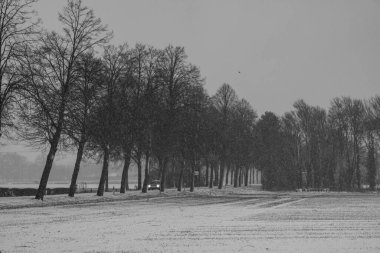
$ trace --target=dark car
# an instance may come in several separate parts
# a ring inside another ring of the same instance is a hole
[[[148,190],[151,190],[158,189],[159,191],[160,187],[160,180],[154,180],[149,184],[148,185]]]

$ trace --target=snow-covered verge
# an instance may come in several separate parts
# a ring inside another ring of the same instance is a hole
[[[252,187],[234,189],[228,187],[222,190],[202,188],[193,193],[187,191],[179,193],[171,189],[161,193],[153,191],[145,195],[138,192],[129,192],[123,195],[107,193],[102,199],[91,194],[77,194],[74,206],[74,199],[64,196],[47,196],[42,204],[50,205],[43,208],[38,207],[7,209],[0,210],[0,252],[7,252],[380,252],[380,194],[340,193],[278,193],[257,191]],[[40,203],[32,198],[4,198],[11,202],[13,206]],[[1,198],[1,204],[5,206]]]
[[[121,194],[118,192],[105,192],[103,197],[96,196],[96,192],[92,193],[83,193],[77,194],[73,197],[69,197],[66,195],[45,195],[44,201],[37,200],[32,196],[8,197],[0,197],[0,209],[10,209],[32,207],[43,207],[50,206],[69,205],[84,204],[108,202],[136,200],[167,197],[194,195],[219,196],[236,195],[234,194],[246,195],[250,195],[254,190],[256,194],[268,194],[268,192],[256,190],[260,187],[253,185],[252,186],[235,188],[228,186],[221,189],[214,188],[210,189],[205,187],[197,188],[191,194],[188,187],[179,192],[175,189],[167,189],[162,193],[157,190],[149,191],[146,193],[142,193],[139,191],[134,190]]]

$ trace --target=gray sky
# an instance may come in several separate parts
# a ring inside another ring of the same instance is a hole
[[[312,1],[300,0],[296,1],[274,0],[198,0],[194,1],[176,0],[149,1],[145,0],[83,0],[84,4],[94,9],[96,15],[114,31],[114,44],[128,42],[132,47],[137,41],[162,48],[170,44],[184,46],[189,56],[189,61],[200,67],[202,75],[206,78],[206,88],[210,94],[214,94],[217,88],[224,82],[230,83],[241,98],[246,98],[260,114],[268,110],[280,114],[292,109],[292,104],[300,98],[313,105],[317,105],[327,108],[331,98],[346,95],[357,98],[367,98],[380,93],[380,0],[330,0]],[[41,0],[36,8],[48,29],[59,29],[57,14],[67,2],[60,0]]]
[[[248,100],[259,114],[270,111],[280,114],[292,110],[292,105],[298,98],[303,98],[307,103],[327,108],[331,98],[338,96],[349,96],[357,98],[367,98],[380,93],[380,0],[300,0],[296,1],[284,0],[162,0],[158,1],[138,0],[83,0],[84,4],[94,9],[96,15],[114,31],[113,45],[127,42],[132,46],[139,42],[162,48],[170,44],[184,46],[189,57],[190,62],[200,67],[202,75],[206,78],[206,88],[211,96],[223,82],[227,82],[234,88],[240,97]],[[61,30],[57,14],[67,2],[60,0],[40,0],[35,7],[43,21],[43,25],[50,30]],[[8,145],[7,152],[13,148]]]

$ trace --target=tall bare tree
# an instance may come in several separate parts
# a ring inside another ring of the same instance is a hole
[[[98,59],[94,56],[94,52],[89,52],[80,57],[76,65],[78,76],[77,82],[72,90],[68,105],[68,118],[65,123],[65,134],[69,136],[73,144],[77,149],[77,154],[71,181],[69,192],[69,196],[73,197],[75,193],[76,183],[78,176],[83,155],[85,151],[85,146],[88,140],[89,123],[92,111],[97,104],[97,100],[99,99],[103,84],[103,65],[100,59]]]
[[[142,45],[137,45],[135,49],[139,52],[143,51],[144,53],[139,53],[141,56],[141,61],[138,59],[140,72],[139,75],[140,79],[139,84],[136,88],[136,92],[137,98],[134,103],[136,108],[134,118],[136,132],[135,133],[135,153],[142,153],[145,159],[144,178],[141,192],[146,193],[149,182],[149,173],[150,175],[149,167],[152,154],[152,147],[153,129],[157,123],[156,119],[158,115],[157,111],[159,110],[158,105],[161,98],[159,95],[160,85],[157,81],[158,77],[158,65],[161,51],[150,46],[143,47]]]
[[[58,147],[66,118],[68,114],[67,107],[71,91],[75,85],[78,78],[78,74],[75,66],[80,56],[95,46],[105,43],[110,39],[111,34],[107,33],[107,28],[102,24],[100,19],[96,18],[92,10],[82,5],[81,0],[75,1],[69,0],[61,13],[59,13],[59,21],[62,23],[64,32],[62,36],[54,32],[49,33],[45,33],[39,38],[40,42],[38,46],[32,50],[26,64],[27,68],[24,76],[26,79],[27,91],[24,95],[31,103],[31,115],[35,117],[43,117],[48,123],[44,129],[38,129],[38,125],[31,125],[25,120],[25,124],[30,126],[38,136],[42,135],[49,145],[49,151],[37,193],[35,199],[43,199],[49,176]]]
[[[357,99],[353,99],[349,97],[343,97],[341,98],[334,98],[332,101],[332,105],[329,112],[329,116],[335,128],[339,130],[343,142],[340,148],[344,149],[345,162],[347,170],[343,171],[344,177],[345,187],[352,190],[356,185],[360,190],[361,184],[361,175],[359,170],[361,159],[361,154],[360,150],[363,143],[364,133],[364,106],[362,101]]]
[[[104,84],[101,101],[96,111],[91,132],[91,140],[93,148],[103,155],[103,165],[97,193],[98,197],[104,195],[104,186],[108,177],[108,168],[111,151],[118,149],[120,147],[116,152],[124,158],[124,165],[121,183],[120,191],[125,192],[127,178],[125,173],[127,173],[129,165],[131,148],[126,149],[123,145],[125,142],[125,138],[122,138],[123,131],[122,120],[123,114],[128,114],[128,111],[121,111],[121,105],[118,101],[120,93],[120,89],[123,89],[127,71],[129,58],[128,56],[129,52],[127,43],[119,46],[108,46],[104,48],[103,62],[104,66]]]
[[[38,0],[2,0],[0,3],[0,138],[9,128],[13,126],[13,116],[12,111],[16,97],[16,93],[22,86],[22,75],[19,75],[18,70],[20,62],[24,56],[23,52],[25,45],[34,40],[34,36],[38,28],[39,21],[35,19],[34,11],[31,9],[33,4]]]
[[[237,96],[233,88],[228,84],[224,83],[217,91],[213,98],[214,105],[218,112],[220,116],[219,115],[221,125],[220,126],[220,141],[221,145],[220,162],[220,172],[218,188],[221,189],[223,185],[224,173],[226,162],[226,158],[228,150],[230,138],[228,137],[232,136],[229,133],[230,125],[233,109],[237,101]]]
[[[229,156],[227,160],[229,164],[233,161],[238,161],[245,168],[244,185],[247,186],[248,184],[248,171],[252,168],[255,159],[254,154],[254,146],[255,142],[254,137],[254,133],[255,119],[257,118],[257,114],[253,109],[249,102],[244,99],[241,99],[235,103],[232,109],[233,113],[231,123],[232,124],[230,134],[232,138],[230,142],[231,149],[228,152]]]
[[[177,47],[169,46],[162,50],[161,56],[158,62],[157,81],[161,87],[159,96],[161,97],[160,105],[162,109],[161,108],[159,123],[156,124],[153,144],[155,147],[154,152],[158,159],[161,173],[161,185],[160,190],[165,191],[166,171],[169,159],[173,153],[178,136],[176,135],[174,130],[180,118],[178,112],[182,107],[184,98],[187,94],[187,90],[193,86],[201,86],[203,83],[203,79],[201,78],[199,68],[187,62],[187,56],[183,47]]]
[[[380,137],[375,135],[380,133],[380,96],[375,96],[365,103],[365,119],[364,123],[365,131],[365,136],[364,140],[367,151],[366,163],[367,171],[367,180],[369,184],[369,188],[372,190],[375,190],[376,184],[376,174],[377,168],[376,155],[379,145],[376,140]]]

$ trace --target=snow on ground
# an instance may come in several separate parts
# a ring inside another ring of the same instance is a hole
[[[188,192],[176,192],[173,188],[161,193],[153,190],[146,195],[136,191],[132,191],[125,194],[109,193],[100,198],[90,194],[78,194],[73,199],[66,196],[47,196],[43,202],[29,197],[0,198],[0,252],[195,252],[380,252],[380,194],[344,193],[279,193],[259,191],[252,187],[247,187],[235,189],[228,187],[222,190],[201,188],[192,193]]]

